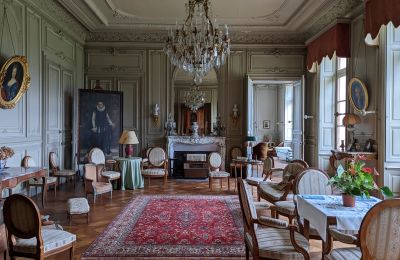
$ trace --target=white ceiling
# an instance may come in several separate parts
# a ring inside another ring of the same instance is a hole
[[[326,17],[326,13],[332,13],[335,8],[335,18],[347,15],[351,4],[355,2],[361,2],[361,0],[211,0],[212,17],[217,18],[218,24],[227,24],[231,32],[238,33],[263,33],[270,32],[292,34],[306,33],[314,24],[327,19],[333,19],[331,15]],[[165,31],[169,27],[174,26],[177,20],[181,24],[185,17],[185,4],[189,0],[57,0],[92,33],[116,31],[121,32],[132,32],[132,30],[144,31],[150,33]]]

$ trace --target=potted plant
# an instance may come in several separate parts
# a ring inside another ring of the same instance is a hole
[[[390,189],[386,186],[379,188],[375,183],[373,179],[373,175],[378,175],[378,173],[371,168],[365,166],[365,156],[356,156],[356,158],[347,162],[345,169],[341,166],[338,167],[336,175],[330,179],[328,185],[332,185],[338,188],[342,193],[343,205],[347,207],[355,207],[355,197],[360,196],[370,198],[370,191],[375,190],[379,190],[384,196],[389,197],[394,196]]]
[[[12,157],[14,155],[14,151],[13,149],[9,147],[4,146],[0,148],[0,170],[4,169],[8,158]]]

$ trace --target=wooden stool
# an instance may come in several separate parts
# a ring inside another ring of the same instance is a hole
[[[86,198],[70,198],[67,203],[68,203],[67,215],[69,222],[70,226],[71,225],[72,217],[72,215],[79,215],[86,214],[87,218],[87,223],[89,223],[89,215],[90,207],[88,202]]]

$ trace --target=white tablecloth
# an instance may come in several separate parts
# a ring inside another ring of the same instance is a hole
[[[297,195],[297,208],[300,218],[309,220],[310,224],[315,227],[322,239],[325,241],[326,237],[327,221],[328,217],[335,217],[337,222],[337,229],[349,233],[357,233],[360,227],[362,220],[369,209],[381,200],[372,196],[370,199],[357,197],[355,207],[344,207],[342,203],[342,196],[314,195]]]

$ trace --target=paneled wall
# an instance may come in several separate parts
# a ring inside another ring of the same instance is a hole
[[[177,70],[171,66],[169,61],[161,49],[161,45],[151,44],[144,46],[132,43],[98,43],[89,42],[86,48],[86,88],[93,88],[98,80],[103,89],[120,90],[124,92],[124,128],[132,128],[137,130],[140,143],[136,148],[136,154],[144,147],[159,145],[165,146],[165,134],[163,126],[169,112],[173,110],[172,98],[173,92],[172,87]],[[228,157],[230,149],[235,146],[241,147],[246,134],[245,125],[245,75],[251,75],[255,77],[269,77],[273,79],[281,79],[289,77],[301,77],[304,73],[304,48],[300,46],[282,47],[259,46],[251,48],[247,46],[234,46],[225,66],[217,71],[218,85],[218,111],[221,115],[223,123],[227,129],[226,134]],[[156,103],[160,105],[161,114],[159,123],[155,124],[151,117],[151,108]],[[232,119],[232,108],[236,103],[240,112],[240,119],[236,125]],[[125,84],[124,88],[119,87],[122,80],[135,82],[135,84]]]
[[[65,25],[56,23],[48,19],[49,14],[45,14],[35,5],[39,2],[32,0],[14,0],[12,1],[0,1],[0,11],[6,6],[6,11],[8,23],[4,24],[0,53],[2,63],[13,55],[23,55],[27,57],[31,79],[30,87],[14,109],[0,109],[0,145],[11,146],[15,151],[15,155],[7,161],[7,166],[19,166],[23,157],[27,154],[31,155],[39,165],[47,165],[47,155],[49,151],[56,151],[61,159],[62,165],[72,167],[76,142],[75,112],[74,103],[76,90],[83,85],[83,42],[64,31]],[[0,12],[0,20],[3,20],[3,12]]]

